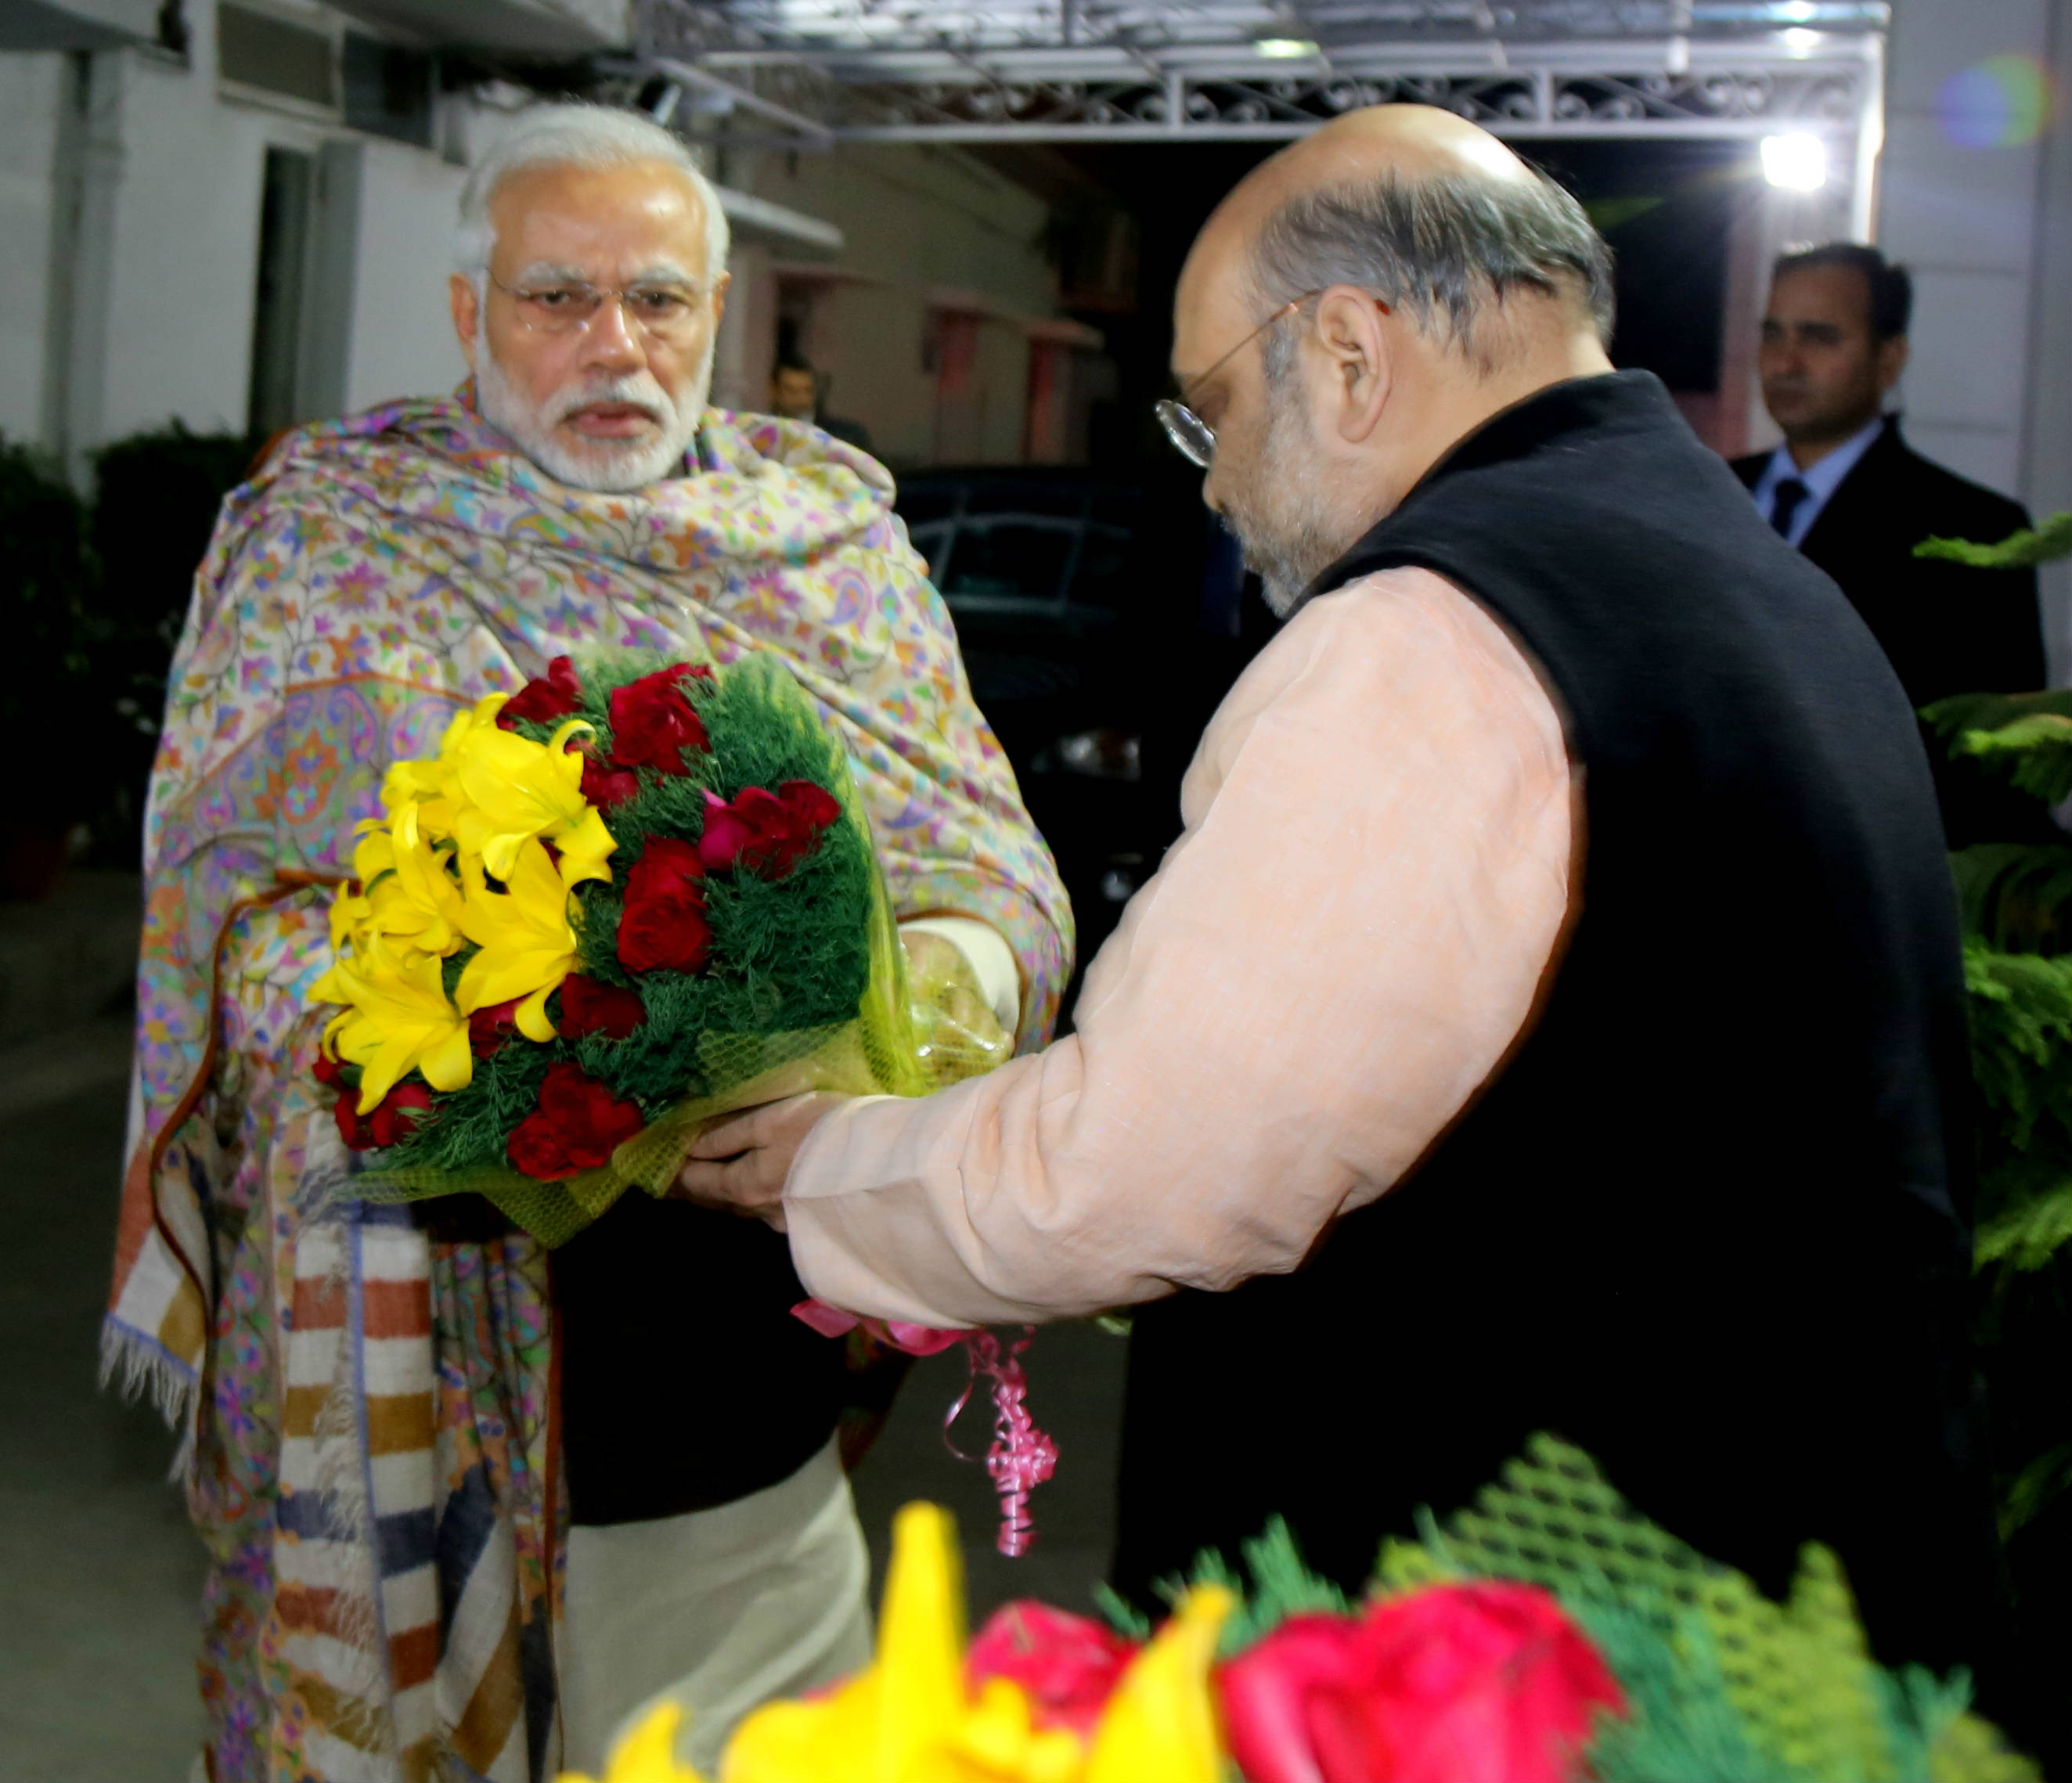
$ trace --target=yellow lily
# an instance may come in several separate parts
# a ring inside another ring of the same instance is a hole
[[[504,877],[508,889],[501,894],[488,890],[483,877],[486,862],[462,858],[465,891],[459,919],[462,931],[481,949],[463,969],[455,992],[459,1009],[466,1013],[515,999],[523,999],[514,1017],[520,1033],[537,1041],[551,1041],[557,1031],[545,1013],[545,1001],[575,964],[577,941],[569,913],[570,893],[539,840],[524,838],[519,843]]]
[[[388,831],[369,833],[356,852],[355,865],[363,885],[368,926],[430,953],[448,955],[459,946],[462,898],[442,858],[419,831],[420,806],[408,802],[398,808]]]
[[[1219,1586],[1202,1585],[1190,1591],[1153,1641],[1125,1671],[1096,1727],[1083,1783],[1217,1783],[1225,1773],[1210,1678],[1220,1630],[1235,1605],[1233,1594]]]
[[[571,734],[592,728],[582,720],[569,720],[545,746],[491,725],[473,728],[459,739],[454,754],[454,785],[464,800],[454,812],[454,833],[464,855],[479,857],[491,877],[508,881],[519,848],[534,837],[554,840],[563,852],[568,885],[586,877],[610,877],[601,864],[615,846],[598,815],[581,794],[582,758],[564,748]]]
[[[697,1771],[676,1759],[674,1747],[675,1736],[681,1719],[681,1710],[673,1702],[659,1703],[618,1742],[611,1751],[603,1783],[702,1783]],[[557,1783],[593,1783],[590,1779],[577,1773],[563,1773]]]
[[[471,1082],[473,1062],[467,1022],[444,992],[439,957],[413,948],[396,948],[376,935],[368,939],[365,951],[338,960],[313,988],[313,995],[349,1006],[327,1029],[326,1041],[340,1058],[363,1068],[358,1106],[360,1114],[370,1113],[397,1082],[413,1068],[420,1070],[433,1088],[450,1091]]]
[[[951,1518],[937,1506],[913,1503],[897,1516],[876,1658],[864,1671],[830,1695],[814,1701],[771,1703],[753,1714],[738,1729],[722,1760],[722,1783],[1079,1783],[1087,1751],[1068,1730],[1036,1728],[1027,1693],[1009,1679],[990,1678],[975,1702],[964,1686],[961,1571]]]

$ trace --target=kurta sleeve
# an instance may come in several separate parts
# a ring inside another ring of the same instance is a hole
[[[1527,1021],[1567,920],[1571,877],[1572,775],[1559,716],[1531,667],[1496,622],[1452,585],[1424,570],[1394,569],[1308,606],[1248,670],[1211,725],[1182,791],[1186,830],[1090,969],[1072,1037],[924,1101],[874,1097],[846,1105],[816,1128],[794,1165],[783,1202],[795,1263],[811,1293],[856,1313],[947,1325],[1064,1317],[1295,1268],[1328,1222],[1377,1198],[1404,1174],[1491,1074]]]

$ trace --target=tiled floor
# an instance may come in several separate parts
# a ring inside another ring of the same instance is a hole
[[[175,1490],[164,1481],[172,1441],[152,1414],[94,1391],[96,1333],[107,1280],[121,1140],[127,1028],[116,1020],[0,1059],[0,1783],[184,1783],[201,1725],[191,1662],[202,1559]],[[1063,1450],[1058,1478],[1033,1500],[1041,1539],[1031,1555],[1011,1562],[993,1553],[994,1503],[982,1466],[956,1460],[944,1446],[940,1419],[964,1383],[960,1351],[919,1364],[882,1441],[856,1480],[859,1505],[881,1564],[891,1511],[911,1498],[928,1496],[956,1510],[964,1535],[974,1619],[1009,1596],[1031,1595],[1082,1608],[1108,1556],[1123,1343],[1079,1325],[1042,1332],[1028,1354],[1031,1408]],[[982,1452],[989,1439],[984,1405],[974,1404],[957,1434],[967,1452]]]

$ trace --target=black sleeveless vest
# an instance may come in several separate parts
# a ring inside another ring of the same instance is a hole
[[[1124,1432],[1118,1582],[1136,1593],[1210,1543],[1231,1551],[1280,1511],[1315,1564],[1351,1584],[1366,1578],[1382,1538],[1462,1505],[1536,1429],[1552,1430],[1594,1453],[1630,1502],[1670,1530],[1781,1592],[1801,1541],[1823,1540],[1842,1555],[1882,1658],[1984,1661],[1995,1567],[1963,1330],[1968,1262],[1967,1062],[1957,921],[1927,764],[1908,703],[1869,634],[1835,585],[1770,531],[1727,466],[1699,444],[1651,375],[1625,372],[1557,385],[1498,415],[1463,442],[1305,597],[1395,565],[1424,565],[1466,591],[1523,646],[1561,707],[1583,788],[1575,915],[1535,1024],[1480,1098],[1406,1181],[1330,1232],[1301,1271],[1139,1309]]]

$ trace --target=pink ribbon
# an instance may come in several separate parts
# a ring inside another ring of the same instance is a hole
[[[945,1444],[960,1459],[971,1460],[957,1449],[949,1433],[968,1402],[981,1374],[991,1380],[994,1413],[994,1440],[986,1454],[985,1465],[1001,1502],[1002,1518],[996,1543],[998,1552],[1009,1558],[1020,1557],[1034,1543],[1036,1531],[1028,1510],[1028,1497],[1034,1488],[1053,1477],[1059,1454],[1054,1440],[1034,1425],[1026,1407],[1026,1375],[1019,1358],[1034,1337],[1034,1327],[1025,1327],[1023,1337],[1006,1347],[990,1332],[980,1329],[964,1333],[971,1378],[944,1419]]]
[[[962,1460],[976,1460],[957,1448],[951,1433],[983,1375],[992,1382],[995,1436],[984,1461],[1001,1503],[1002,1520],[995,1545],[1003,1556],[1020,1557],[1034,1543],[1036,1531],[1027,1507],[1030,1492],[1053,1476],[1059,1455],[1054,1440],[1035,1426],[1026,1407],[1027,1378],[1020,1358],[1034,1338],[1034,1327],[1025,1327],[1022,1338],[1005,1346],[989,1330],[947,1330],[902,1321],[863,1319],[816,1300],[807,1300],[792,1308],[793,1315],[824,1337],[841,1337],[859,1326],[902,1351],[918,1357],[935,1354],[961,1341],[965,1345],[969,1374],[964,1388],[945,1416],[944,1428],[946,1446]]]

